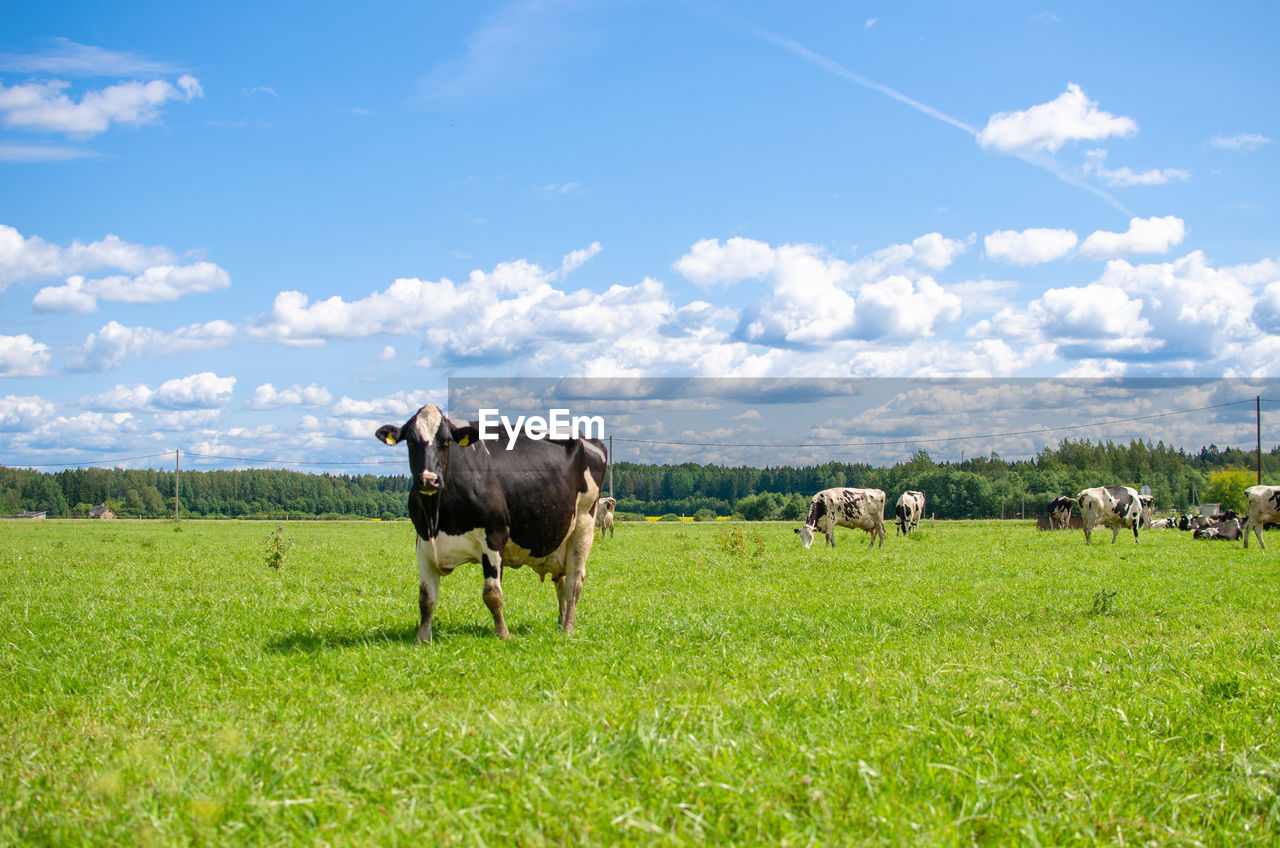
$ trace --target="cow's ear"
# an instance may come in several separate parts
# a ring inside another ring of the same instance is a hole
[[[794,532],[798,534],[802,531],[801,530],[800,528],[794,528],[793,532]]]
[[[402,440],[401,427],[394,425],[384,425],[377,430],[375,435],[381,441],[388,445],[396,445]]]
[[[465,422],[460,425],[450,420],[449,419],[448,423],[453,441],[463,448],[479,438],[479,429],[473,422]]]

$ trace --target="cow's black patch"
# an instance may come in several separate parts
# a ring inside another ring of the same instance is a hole
[[[1115,515],[1120,516],[1126,516],[1129,512],[1133,502],[1128,488],[1122,486],[1115,485],[1105,487],[1105,489],[1111,496],[1115,503],[1112,510]]]
[[[498,571],[488,556],[486,555],[482,557],[482,570],[484,579],[487,580],[499,578]]]
[[[805,523],[810,526],[816,527],[818,522],[827,512],[827,507],[823,498],[819,497],[815,497],[812,501],[810,510]]]

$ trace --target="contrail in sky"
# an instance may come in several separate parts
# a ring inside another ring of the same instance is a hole
[[[918,101],[894,89],[859,74],[793,40],[769,31],[744,23],[744,27],[760,37],[772,42],[812,62],[830,73],[887,96],[940,121],[963,131],[976,140],[980,134],[977,129],[939,110]],[[1030,152],[1006,151],[1025,162],[1043,169],[1067,184],[1089,191],[1117,210],[1129,216],[1133,213],[1106,191],[1085,181],[1059,166],[1056,161]]]

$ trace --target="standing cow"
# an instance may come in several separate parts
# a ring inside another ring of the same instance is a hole
[[[898,526],[898,532],[905,535],[918,528],[918,523],[924,512],[925,497],[922,492],[910,490],[903,493],[898,500],[895,508],[896,522]]]
[[[1050,529],[1066,529],[1069,523],[1071,510],[1074,500],[1065,495],[1054,498],[1049,505]]]
[[[1257,485],[1245,489],[1246,500],[1248,505],[1248,516],[1243,527],[1244,546],[1247,550],[1250,529],[1256,534],[1260,546],[1265,549],[1262,532],[1266,523],[1280,521],[1280,486]]]
[[[483,443],[475,443],[479,430],[471,423],[454,424],[434,405],[426,405],[403,425],[384,425],[375,436],[388,445],[407,443],[412,488],[409,497],[409,513],[417,534],[415,546],[420,580],[418,642],[430,642],[432,618],[439,596],[440,579],[462,563],[478,562],[483,568],[483,600],[493,617],[496,635],[505,639],[509,635],[503,614],[502,574],[505,567],[528,565],[544,578],[550,573],[557,590],[560,628],[571,635],[594,536],[594,516],[606,468],[606,451],[598,439],[532,439],[520,434],[511,449],[490,449]]]
[[[1091,544],[1091,530],[1099,524],[1112,527],[1114,544],[1122,527],[1132,527],[1135,540],[1137,543],[1142,506],[1138,492],[1130,487],[1114,485],[1087,489],[1079,493],[1077,497],[1083,519],[1086,544]]]
[[[616,499],[612,497],[602,497],[600,500],[597,515],[597,525],[599,529],[601,541],[603,541],[606,530],[612,540],[614,533]]]
[[[871,534],[870,546],[874,548],[878,535],[880,547],[883,547],[885,533],[883,516],[886,496],[882,489],[832,488],[821,491],[813,496],[809,512],[803,527],[795,530],[800,536],[804,549],[810,548],[816,532],[822,532],[826,537],[828,545],[834,547],[834,532],[836,526],[865,530]]]

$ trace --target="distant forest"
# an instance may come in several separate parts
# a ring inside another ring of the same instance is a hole
[[[995,455],[936,464],[925,450],[917,451],[910,461],[888,467],[832,462],[814,466],[761,468],[694,464],[649,465],[621,462],[613,466],[613,485],[621,519],[678,514],[703,518],[734,515],[750,520],[803,519],[812,493],[834,486],[876,487],[887,491],[890,509],[900,492],[911,489],[926,493],[926,513],[937,518],[993,518],[1042,515],[1053,496],[1076,493],[1086,487],[1116,483],[1150,487],[1159,509],[1183,508],[1202,501],[1237,506],[1244,488],[1254,483],[1255,454],[1232,448],[1221,450],[1212,445],[1196,453],[1141,441],[1125,443],[1063,441],[1055,448],[1045,448],[1032,460],[1008,462]],[[219,471],[183,471],[179,476],[179,510],[182,517],[272,519],[407,518],[407,475],[320,475],[273,469]],[[171,518],[174,507],[173,471],[87,468],[48,473],[0,466],[0,516],[42,510],[50,517],[80,517],[98,504],[109,504],[120,517]],[[1280,476],[1280,446],[1263,455],[1264,482],[1275,484]]]

